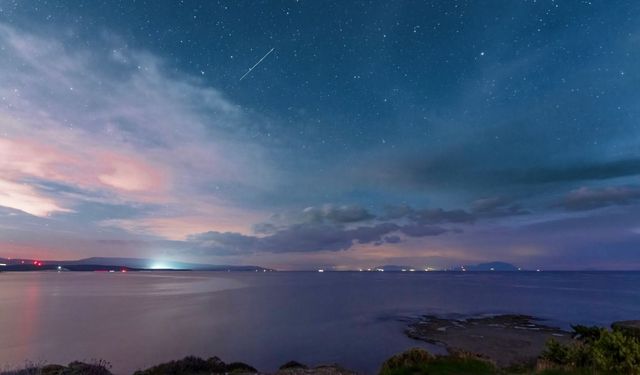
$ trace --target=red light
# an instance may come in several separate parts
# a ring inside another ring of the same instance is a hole
[[[126,269],[122,269],[121,271],[122,273],[126,273],[128,271]]]

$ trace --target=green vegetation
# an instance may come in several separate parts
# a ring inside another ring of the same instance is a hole
[[[505,368],[499,368],[491,362],[468,353],[456,353],[446,356],[434,356],[421,349],[412,349],[392,357],[385,362],[378,375],[514,375],[518,374],[527,375],[605,375],[610,374],[623,375],[640,375],[640,343],[637,338],[616,330],[612,331],[595,327],[575,326],[574,331],[575,342],[569,345],[564,345],[552,339],[548,342],[547,347],[537,364],[529,366],[524,365]]]
[[[217,357],[213,357],[206,360],[191,355],[180,360],[173,361],[155,366],[145,370],[135,372],[134,375],[207,375],[211,374],[248,373],[257,373],[256,369],[246,364],[239,362],[235,362],[228,364],[225,363]]]
[[[96,360],[90,363],[77,362],[77,361],[70,363],[66,366],[52,364],[48,365],[27,364],[23,369],[2,372],[2,375],[112,375],[110,371],[111,365],[107,362],[103,360]]]
[[[640,339],[622,330],[615,330],[611,331],[596,327],[574,326],[574,337],[578,340],[570,345],[564,345],[552,340],[547,343],[547,347],[542,355],[542,360],[549,369],[573,371],[576,373],[640,375]]]
[[[434,356],[422,349],[414,348],[403,353],[393,356],[384,363],[380,371],[380,375],[411,375],[415,374],[436,375],[489,375],[498,373],[498,369],[489,361],[470,355],[459,353],[448,356]]]
[[[279,370],[298,369],[303,369],[303,370],[308,368],[307,366],[298,362],[294,361],[290,361],[280,366]]]

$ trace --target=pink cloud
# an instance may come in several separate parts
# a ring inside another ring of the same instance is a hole
[[[57,212],[70,212],[71,208],[63,208],[64,203],[46,196],[38,190],[36,186],[28,186],[28,181],[35,178],[74,186],[81,189],[104,190],[117,196],[123,200],[146,201],[144,202],[166,200],[165,192],[169,189],[168,172],[142,158],[126,153],[92,147],[86,151],[79,147],[75,149],[68,150],[41,142],[22,139],[0,138],[0,172],[6,178],[3,182],[4,191],[0,200],[0,205],[17,209],[38,216],[44,216]]]
[[[128,155],[120,154],[111,151],[109,152],[100,154],[96,159],[98,164],[104,171],[97,175],[97,179],[105,185],[120,190],[131,192],[139,192],[143,191],[147,193],[154,191],[159,191],[166,190],[168,184],[167,179],[167,172],[140,158]]]
[[[10,59],[0,59],[0,70],[13,72],[0,77],[0,176],[7,187],[0,204],[38,216],[74,212],[81,216],[81,203],[88,201],[131,206],[130,214],[140,204],[153,204],[153,217],[142,211],[133,218],[108,221],[131,232],[150,234],[172,239],[207,230],[246,231],[252,222],[261,220],[262,216],[248,209],[230,203],[239,191],[262,191],[275,187],[279,179],[266,150],[247,134],[255,134],[260,122],[214,88],[207,86],[198,78],[167,71],[161,59],[147,52],[111,46],[113,39],[104,38],[107,54],[81,49],[67,49],[59,37],[32,34],[0,24],[0,43],[6,47],[3,53]],[[51,183],[75,188],[73,192],[46,190]],[[96,230],[101,230],[102,218],[94,223]],[[219,185],[238,189],[217,189]]]
[[[54,213],[69,212],[72,210],[59,206],[56,201],[40,193],[33,187],[27,184],[14,182],[0,178],[0,206],[7,207],[25,212],[35,216],[48,216]]]
[[[242,210],[225,205],[221,202],[215,203],[202,202],[199,208],[186,208],[184,213],[160,217],[147,217],[131,219],[116,219],[102,221],[101,225],[109,227],[117,227],[133,233],[153,235],[172,240],[185,240],[189,234],[206,232],[214,229],[223,232],[233,232],[249,234],[247,230],[247,224],[258,222],[265,218],[262,213],[244,209]]]
[[[64,179],[69,176],[63,171],[66,165],[75,165],[79,160],[71,155],[49,145],[24,139],[16,139],[0,138],[0,169],[4,176],[22,177],[26,176],[35,177],[43,179],[60,180]]]

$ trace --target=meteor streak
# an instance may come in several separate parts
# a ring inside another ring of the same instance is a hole
[[[241,77],[239,81],[242,81],[243,77],[244,78],[257,66],[272,52],[273,52],[275,48],[273,48],[265,54],[257,63],[253,66]]]

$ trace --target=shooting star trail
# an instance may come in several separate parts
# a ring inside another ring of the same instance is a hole
[[[239,81],[240,81],[244,78],[257,66],[272,52],[273,52],[275,48],[273,48],[265,54],[257,63],[253,66],[241,77]]]

